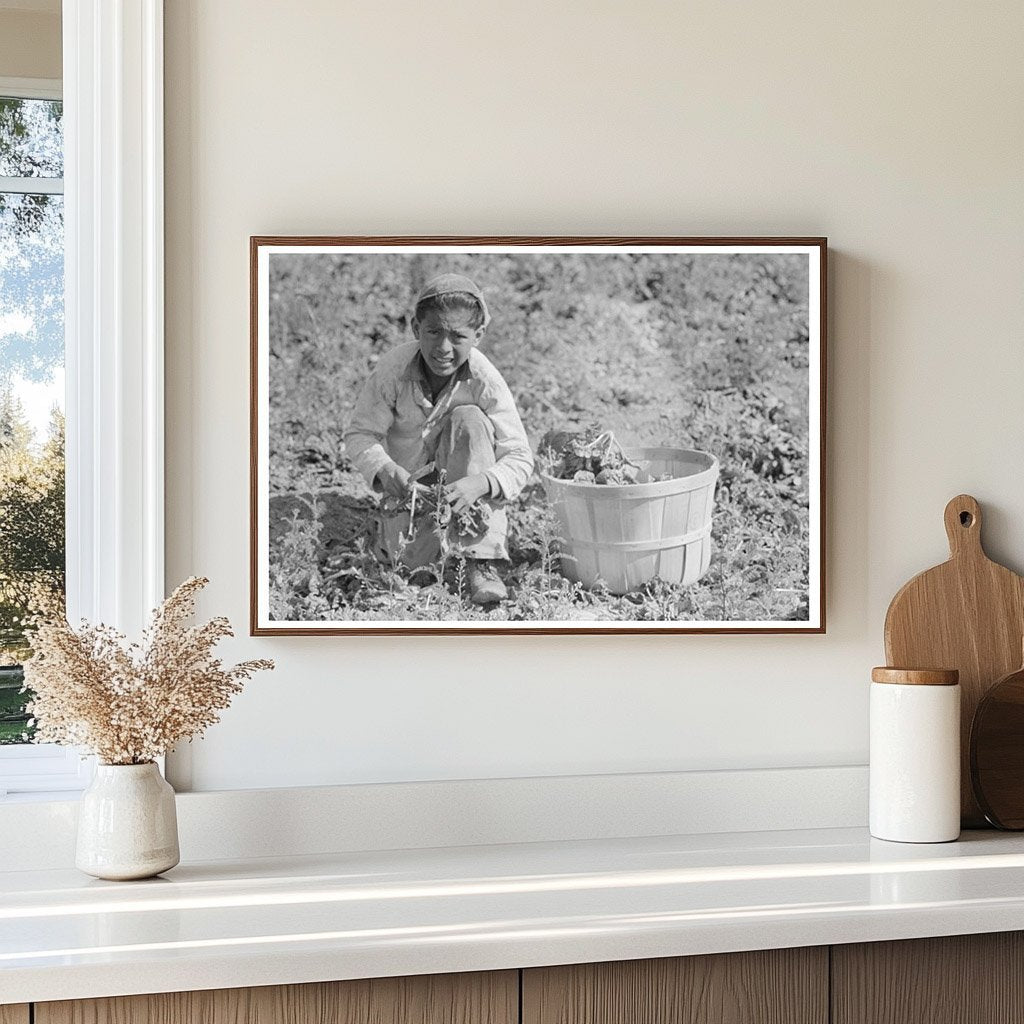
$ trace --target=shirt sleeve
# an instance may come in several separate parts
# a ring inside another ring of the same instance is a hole
[[[368,484],[374,487],[376,477],[380,470],[393,461],[386,451],[385,440],[394,419],[394,403],[389,400],[388,389],[376,371],[368,378],[359,395],[348,427],[343,436],[346,453]]]
[[[504,380],[499,377],[488,382],[481,397],[481,407],[491,422],[495,433],[495,465],[485,472],[494,495],[511,501],[521,492],[533,471],[534,459],[522,422],[510,390]]]

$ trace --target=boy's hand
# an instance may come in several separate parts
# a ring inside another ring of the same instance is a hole
[[[452,509],[456,513],[468,508],[481,498],[490,494],[490,483],[488,477],[484,474],[476,474],[456,481],[445,489],[445,497]]]
[[[403,499],[408,493],[410,488],[410,474],[403,467],[393,462],[379,470],[376,478],[385,494]]]

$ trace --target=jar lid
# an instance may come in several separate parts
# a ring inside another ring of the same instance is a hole
[[[920,669],[905,669],[889,667],[874,667],[871,676],[873,682],[887,684],[922,685],[937,685],[942,686],[957,685],[959,681],[959,672],[955,669],[938,669],[934,668]]]

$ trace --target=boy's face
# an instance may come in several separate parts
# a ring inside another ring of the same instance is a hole
[[[479,343],[484,333],[484,326],[472,327],[472,311],[453,311],[445,313],[430,309],[421,320],[412,320],[413,333],[419,343],[420,353],[429,370],[438,377],[448,378],[468,359],[471,352]]]

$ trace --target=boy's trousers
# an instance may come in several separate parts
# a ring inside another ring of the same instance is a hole
[[[448,485],[462,478],[485,472],[495,464],[494,429],[489,419],[477,405],[463,405],[452,409],[443,420],[433,453],[428,450],[425,455],[427,461],[434,461],[439,472],[443,471]],[[408,512],[381,513],[378,525],[378,553],[394,564],[400,563],[409,568],[417,568],[437,562],[443,553],[435,522],[430,515],[417,515],[411,529]],[[490,514],[484,528],[476,534],[460,534],[454,518],[447,528],[446,540],[451,550],[475,559],[508,559],[506,544],[508,525],[503,499],[486,498],[482,501],[489,506]]]

